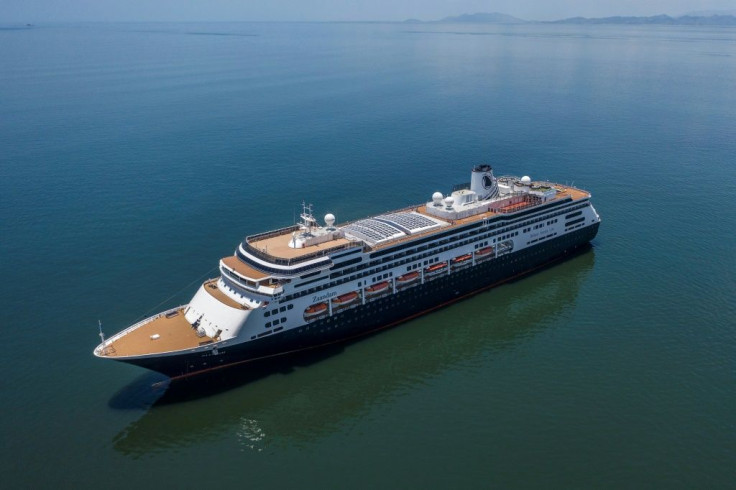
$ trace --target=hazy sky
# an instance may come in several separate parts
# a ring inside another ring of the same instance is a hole
[[[0,0],[0,24],[11,22],[77,21],[207,21],[211,20],[256,21],[382,20],[397,21],[412,18],[435,20],[451,15],[480,12],[501,12],[529,20],[551,20],[574,16],[597,17],[617,15],[653,15],[662,13],[676,15],[697,10],[721,10],[736,9],[736,0],[362,0],[102,0]]]

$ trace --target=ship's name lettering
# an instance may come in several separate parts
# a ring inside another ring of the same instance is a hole
[[[321,295],[317,295],[313,296],[312,303],[314,303],[336,296],[337,292],[330,292]]]

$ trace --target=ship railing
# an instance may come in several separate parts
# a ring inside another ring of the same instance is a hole
[[[308,254],[288,259],[279,258],[269,254],[266,252],[257,248],[249,243],[248,240],[253,237],[248,237],[243,243],[243,248],[249,253],[265,261],[278,265],[290,266],[328,255],[341,250],[355,247],[362,246],[362,243],[356,242],[352,242],[324,249]]]
[[[540,186],[547,187],[558,190],[561,188],[567,189],[571,189],[585,193],[589,193],[584,189],[579,188],[571,184],[565,184],[544,180],[539,181],[535,181],[534,183]],[[497,180],[502,181],[510,181],[512,182],[521,180],[518,176],[505,175],[497,177]]]
[[[300,225],[292,225],[290,226],[271,231],[261,233],[254,235],[247,236],[245,239],[246,242],[251,241],[267,239],[273,237],[282,235],[286,233],[296,231],[300,229]]]

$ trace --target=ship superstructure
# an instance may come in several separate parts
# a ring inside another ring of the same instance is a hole
[[[533,181],[528,177],[495,177],[489,164],[473,167],[470,183],[456,186],[448,196],[436,191],[427,203],[335,226],[336,217],[326,214],[323,227],[315,220],[310,206],[304,206],[299,225],[246,237],[232,255],[219,260],[220,276],[204,282],[188,304],[171,309],[137,323],[100,344],[94,351],[96,356],[136,364],[177,378],[229,365],[277,356],[348,339],[402,322],[542,266],[588,243],[596,235],[600,221],[587,192],[567,185]]]

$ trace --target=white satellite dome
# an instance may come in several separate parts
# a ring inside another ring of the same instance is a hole
[[[432,199],[435,206],[441,206],[441,205],[443,198],[443,194],[440,192],[436,192],[432,195]]]
[[[521,178],[521,182],[526,185],[531,184],[531,178],[528,176],[524,176]]]
[[[324,216],[324,220],[326,224],[328,227],[332,227],[334,224],[336,219],[334,215],[331,213],[329,213]]]
[[[450,208],[452,207],[454,203],[454,198],[451,196],[449,196],[444,199],[445,206],[448,208]]]

